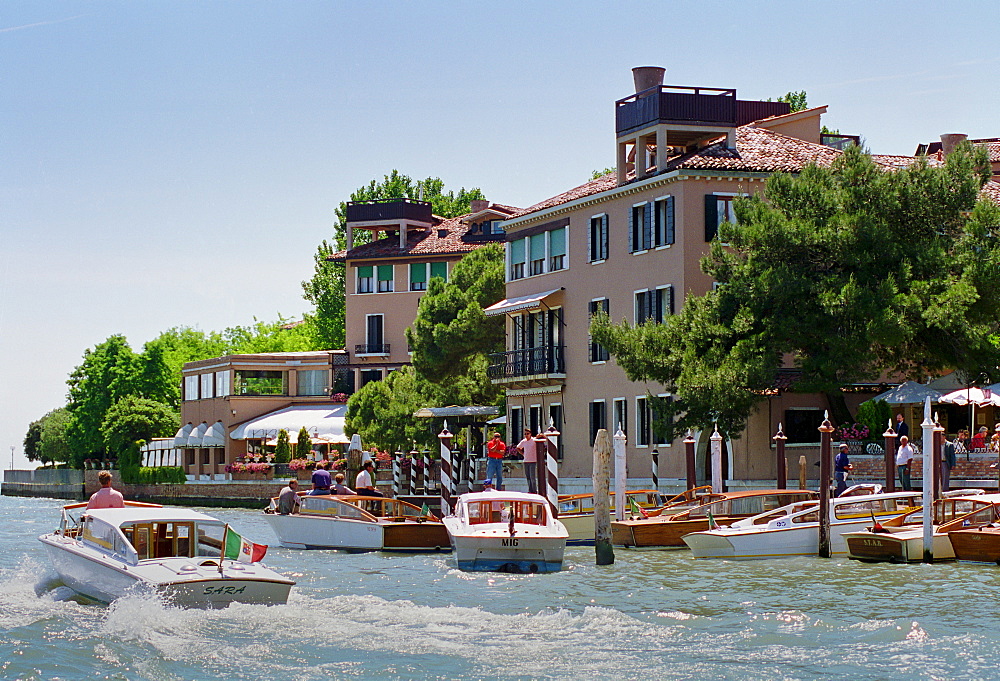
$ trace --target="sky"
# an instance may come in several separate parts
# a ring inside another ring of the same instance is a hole
[[[875,153],[906,154],[948,132],[1000,138],[999,58],[993,45],[1000,26],[1000,4],[994,0],[951,2],[733,2],[717,0],[641,2],[415,2],[103,1],[85,2],[4,0],[0,10],[0,463],[26,468],[22,444],[29,422],[66,403],[66,379],[86,351],[113,334],[124,334],[135,350],[166,329],[184,325],[207,331],[309,312],[299,282],[310,277],[316,245],[332,236],[333,210],[357,188],[396,169],[415,178],[440,177],[449,189],[480,187],[490,200],[525,207],[588,180],[591,172],[614,164],[613,102],[633,93],[632,66],[666,66],[665,84],[736,88],[739,99],[775,98],[791,90],[807,90],[809,105],[829,105],[824,124],[861,137]]]

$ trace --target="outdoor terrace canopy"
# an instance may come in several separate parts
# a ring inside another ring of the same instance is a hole
[[[502,300],[486,308],[484,312],[486,316],[504,315],[509,313],[537,308],[545,298],[561,290],[562,289],[555,289],[549,291],[523,296],[516,297]]]
[[[290,434],[297,433],[303,426],[314,437],[327,438],[331,442],[346,441],[344,431],[347,406],[343,404],[335,405],[308,405],[294,406],[275,411],[247,421],[235,428],[230,435],[231,439],[237,440],[254,439],[270,439],[276,437],[279,430],[284,429]]]

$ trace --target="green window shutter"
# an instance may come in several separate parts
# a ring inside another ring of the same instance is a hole
[[[608,224],[609,216],[605,213],[601,218],[600,243],[599,249],[600,259],[608,259],[608,243],[609,239],[608,232],[609,231]]]
[[[393,265],[383,265],[378,267],[378,281],[393,281]]]
[[[410,283],[413,284],[425,283],[428,281],[427,274],[427,267],[426,263],[410,263]]]
[[[525,245],[526,239],[520,239],[510,243],[510,259],[512,264],[523,263],[525,262]]]
[[[675,244],[675,203],[673,195],[666,198],[666,213],[665,217],[666,221],[665,228],[665,240],[666,244]]]
[[[431,277],[439,277],[446,281],[447,281],[447,263],[442,261],[443,262],[432,262],[430,265],[430,269]]]
[[[566,227],[550,231],[550,255],[553,256],[566,255]]]
[[[711,242],[717,234],[719,221],[717,199],[714,194],[707,194],[705,197],[705,242]]]
[[[628,251],[631,253],[637,250],[634,243],[633,232],[634,234],[634,208],[630,207],[628,210]]]
[[[369,278],[373,276],[373,266],[358,266],[357,269],[359,278]]]
[[[530,261],[539,260],[545,258],[545,233],[532,235],[530,238]]]
[[[643,209],[643,224],[642,249],[647,250],[652,247],[653,239],[653,202],[647,202]]]

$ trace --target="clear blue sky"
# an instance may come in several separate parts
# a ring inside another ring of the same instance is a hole
[[[299,282],[310,276],[314,247],[330,234],[334,207],[355,188],[396,168],[414,177],[440,176],[449,188],[480,186],[489,199],[523,207],[585,181],[592,170],[614,164],[613,100],[632,94],[631,66],[665,65],[667,84],[736,87],[740,98],[766,98],[805,88],[811,105],[828,104],[827,125],[863,136],[874,152],[907,154],[944,132],[965,132],[974,137],[1000,136],[997,52],[1000,2],[951,2],[503,2],[6,2],[0,5],[0,462],[9,467],[11,444],[19,456],[27,424],[65,402],[65,379],[86,350],[113,334],[124,333],[136,349],[163,330],[183,324],[210,331],[305,312]]]

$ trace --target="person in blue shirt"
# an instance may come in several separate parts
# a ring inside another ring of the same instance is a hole
[[[839,446],[839,451],[834,460],[836,487],[835,496],[840,496],[847,488],[846,481],[849,473],[853,468],[849,461],[848,454],[848,445],[842,442]]]
[[[311,495],[327,495],[331,493],[332,478],[328,470],[327,472],[325,462],[321,461],[316,463],[316,468],[311,477],[311,481],[313,485],[313,489],[308,493]]]

